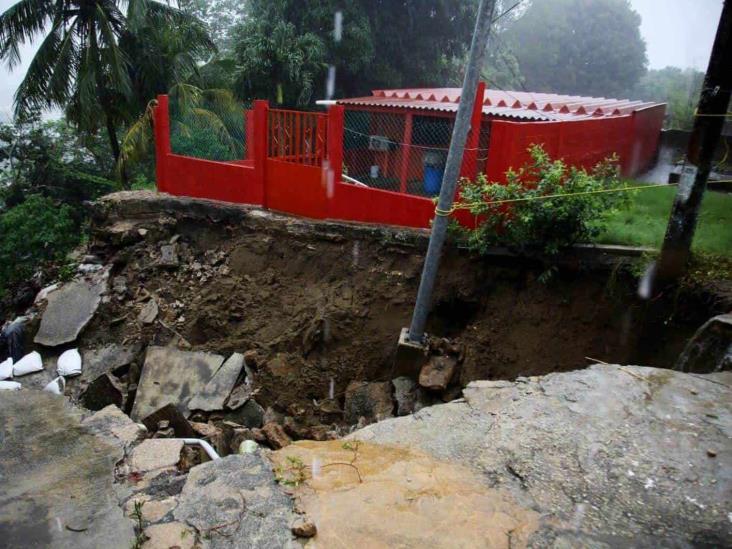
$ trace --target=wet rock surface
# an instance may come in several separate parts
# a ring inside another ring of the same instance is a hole
[[[4,392],[0,399],[0,545],[8,547],[94,548],[103,547],[129,549],[134,542],[133,523],[123,516],[113,484],[114,465],[123,455],[123,451],[82,428],[80,415],[63,398],[40,391],[23,390],[16,392]]]
[[[414,415],[380,422],[353,433],[349,438],[422,450],[441,460],[464,463],[492,485],[509,491],[520,503],[556,518],[557,526],[544,525],[532,535],[531,542],[538,546],[641,546],[728,545],[732,539],[732,523],[728,517],[732,484],[732,374],[726,372],[701,376],[643,367],[599,365],[583,370],[515,381],[474,381],[464,390],[465,400],[426,408]]]
[[[174,513],[175,519],[195,527],[201,535],[202,547],[219,548],[269,548],[276,549],[294,546],[290,526],[294,518],[292,501],[276,483],[271,464],[258,453],[229,456],[220,460],[203,464],[192,469],[180,495],[179,504]]]

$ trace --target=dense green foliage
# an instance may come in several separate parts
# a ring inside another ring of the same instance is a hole
[[[626,193],[603,193],[598,191],[620,188],[615,159],[608,159],[590,171],[566,166],[561,160],[552,160],[540,146],[532,146],[530,150],[532,162],[518,171],[507,173],[507,184],[490,183],[482,175],[474,182],[465,181],[461,187],[461,203],[473,214],[481,218],[480,226],[468,234],[469,247],[483,253],[493,246],[506,246],[520,253],[552,255],[578,242],[591,242],[601,233],[602,219],[625,200]]]
[[[11,68],[20,62],[19,46],[42,37],[39,47],[16,94],[15,113],[21,118],[45,108],[61,108],[80,130],[91,133],[105,128],[115,160],[119,157],[120,149],[117,130],[120,125],[135,118],[143,109],[150,95],[166,91],[174,79],[191,71],[202,54],[214,48],[203,26],[197,19],[166,4],[150,0],[69,0],[55,1],[22,0],[0,15],[0,59],[8,62]]]
[[[350,96],[370,93],[371,89],[385,87],[441,86],[455,82],[461,66],[453,60],[463,57],[469,45],[477,2],[473,0],[411,0],[396,2],[389,0],[321,0],[306,2],[295,0],[250,0],[247,19],[234,30],[234,57],[238,70],[234,92],[242,99],[265,98],[288,105],[305,105],[325,94],[325,81],[328,65],[336,66],[336,96]],[[341,42],[334,40],[334,15],[337,10],[342,10],[344,23]]]
[[[647,62],[644,42],[640,34],[640,16],[632,10],[627,0],[533,0],[524,14],[501,35],[516,57],[527,88],[534,91],[610,97],[620,96],[626,93],[645,72]]]
[[[81,236],[72,218],[72,209],[66,205],[60,205],[49,198],[34,195],[29,197],[21,204],[0,215],[0,290],[1,298],[6,287],[31,277],[37,269],[47,263],[64,257],[79,241]]]
[[[680,69],[676,67],[666,67],[659,70],[649,70],[634,87],[630,95],[635,99],[667,103],[667,128],[690,130],[693,125],[693,114],[699,99],[704,78],[704,73],[693,69]]]

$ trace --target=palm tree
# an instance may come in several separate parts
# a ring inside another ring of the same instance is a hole
[[[150,29],[194,29],[186,35],[192,52],[214,47],[199,20],[173,7],[151,0],[22,0],[0,15],[0,57],[12,69],[20,63],[19,46],[45,35],[15,96],[15,116],[21,118],[39,109],[58,107],[65,110],[67,117],[82,130],[93,131],[105,126],[116,162],[121,151],[116,129],[124,122],[135,118],[150,97],[138,97],[143,93],[151,93],[149,82],[158,78],[145,73],[144,67],[161,69],[149,60],[155,58],[155,52],[145,52],[146,58],[133,59],[125,50],[122,44],[135,42],[134,36]],[[154,85],[162,92],[170,86],[171,81]]]

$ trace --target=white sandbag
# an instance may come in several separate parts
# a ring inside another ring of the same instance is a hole
[[[63,377],[59,376],[50,382],[45,386],[43,390],[57,395],[63,395],[64,393],[66,381]]]
[[[57,371],[59,376],[73,376],[80,375],[82,370],[82,359],[78,349],[70,349],[61,354],[57,362]]]
[[[11,356],[4,361],[0,365],[0,380],[4,380],[12,378],[13,372],[13,361]]]
[[[20,390],[21,388],[21,384],[16,382],[10,381],[0,381],[0,391],[7,390]]]
[[[43,370],[43,365],[41,356],[38,352],[34,351],[26,355],[13,365],[13,376],[16,377],[29,374]]]

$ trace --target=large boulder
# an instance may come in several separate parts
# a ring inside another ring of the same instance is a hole
[[[555,517],[535,532],[530,543],[540,546],[725,546],[732,540],[732,523],[728,518],[732,479],[732,372],[692,375],[668,370],[630,366],[596,365],[586,370],[508,381],[480,381],[469,384],[461,401],[425,408],[414,415],[378,422],[352,434],[349,438],[425,451],[437,459],[464,464],[491,480],[493,486],[509,491],[520,502],[542,514]]]

